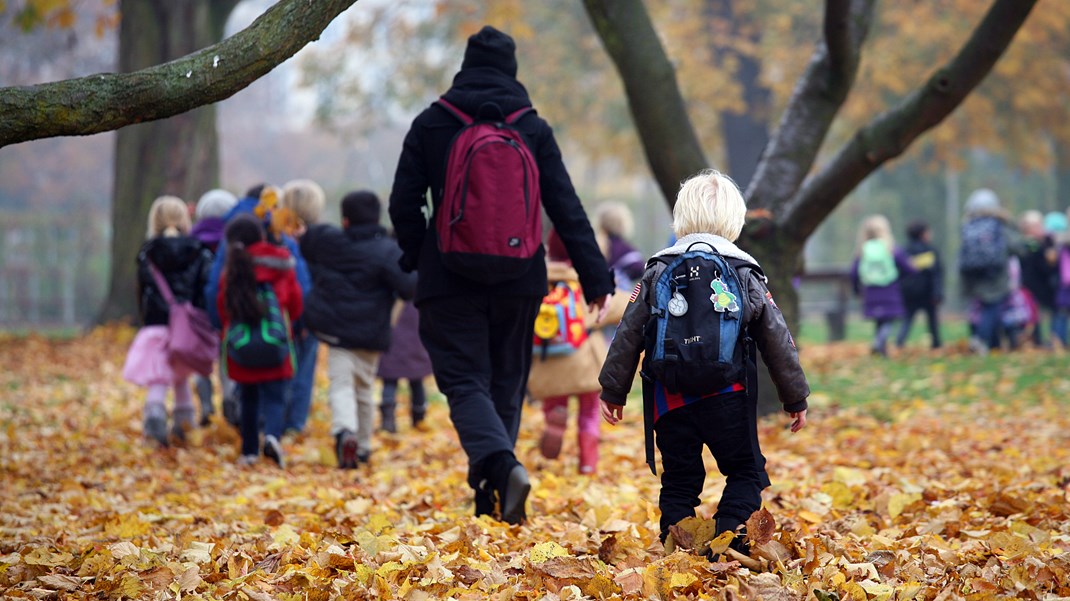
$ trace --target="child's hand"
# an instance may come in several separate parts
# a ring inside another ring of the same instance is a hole
[[[601,413],[606,422],[612,425],[614,425],[618,423],[622,417],[623,406],[609,403],[603,399],[600,399],[600,405]]]
[[[807,410],[804,410],[800,412],[793,412],[789,414],[794,420],[790,427],[791,432],[796,433],[805,427]]]

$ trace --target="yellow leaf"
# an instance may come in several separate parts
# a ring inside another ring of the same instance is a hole
[[[69,561],[73,560],[73,555],[66,553],[54,553],[44,547],[37,547],[30,553],[23,557],[23,561],[28,565],[35,565],[51,567],[66,565]]]
[[[133,574],[127,574],[123,576],[120,584],[112,593],[112,595],[119,598],[124,597],[132,599],[137,599],[141,597],[141,594],[144,589],[141,581],[139,577]]]
[[[870,597],[870,601],[889,601],[895,591],[894,587],[870,580],[864,580],[858,584]]]
[[[271,548],[276,550],[292,546],[296,544],[300,541],[300,535],[288,524],[284,524],[277,528],[272,537],[273,542]]]
[[[191,561],[195,563],[206,563],[211,561],[211,552],[214,546],[213,543],[194,541],[190,543],[190,548],[184,551],[181,556],[184,561]]]
[[[563,557],[569,555],[568,551],[555,542],[551,541],[535,544],[529,551],[528,556],[529,561],[534,564],[542,563],[554,557]]]
[[[670,580],[669,586],[674,589],[679,588],[685,588],[693,584],[698,580],[696,576],[690,573],[673,573]]]
[[[377,535],[382,533],[391,527],[391,520],[385,515],[381,513],[376,513],[371,516],[365,526],[370,532]]]
[[[836,466],[833,471],[833,481],[841,483],[849,487],[854,486],[860,486],[865,484],[868,479],[866,475],[862,470],[841,466]]]
[[[896,493],[891,496],[888,503],[888,508],[889,516],[893,519],[897,517],[909,506],[916,502],[921,500],[921,494],[917,493]]]

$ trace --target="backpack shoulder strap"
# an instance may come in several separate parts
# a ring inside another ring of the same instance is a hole
[[[175,298],[170,287],[162,273],[154,263],[152,260],[146,257],[147,264],[153,279],[169,307],[170,306],[175,304]]]
[[[505,123],[511,125],[515,124],[518,120],[525,116],[525,115],[534,111],[533,107],[527,106],[519,109],[508,115],[505,119]]]
[[[471,125],[475,120],[469,115],[448,101],[444,97],[440,97],[434,104],[438,105],[457,119],[464,125]]]

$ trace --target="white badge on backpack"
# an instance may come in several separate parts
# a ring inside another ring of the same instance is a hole
[[[673,292],[673,296],[667,301],[667,309],[671,316],[680,317],[687,313],[689,307],[687,301],[679,291]]]

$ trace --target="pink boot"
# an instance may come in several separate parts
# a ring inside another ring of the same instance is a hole
[[[540,450],[543,456],[549,459],[557,458],[560,453],[563,438],[567,425],[568,410],[566,406],[556,406],[545,413],[545,426],[540,441]]]
[[[579,432],[579,449],[580,453],[579,470],[580,474],[594,474],[596,470],[598,461],[598,450],[599,438],[598,434],[585,432]]]

